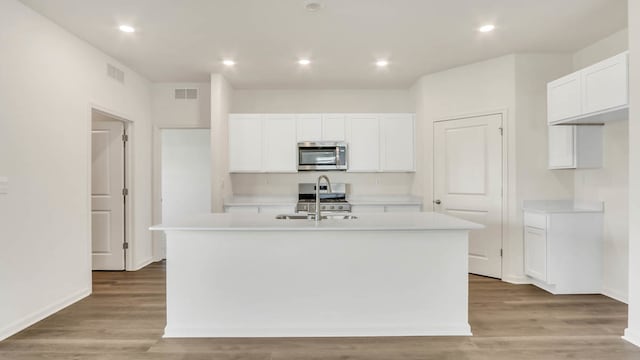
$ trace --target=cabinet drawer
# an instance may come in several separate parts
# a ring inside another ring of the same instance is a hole
[[[541,229],[547,229],[547,215],[535,213],[525,212],[524,217],[524,226],[527,227],[531,227]]]

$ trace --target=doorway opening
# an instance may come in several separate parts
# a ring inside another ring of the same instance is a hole
[[[161,172],[160,176],[161,202],[161,222],[165,224],[174,223],[191,214],[211,213],[211,143],[210,128],[166,128],[160,130],[160,152],[161,156],[160,163]],[[166,241],[163,233],[161,238],[154,243],[154,258],[163,260],[166,256]]]
[[[127,239],[127,199],[129,192],[127,186],[127,122],[117,117],[92,108],[91,117],[91,228],[91,246],[92,270],[99,270],[122,271],[126,269],[127,253],[129,243]]]

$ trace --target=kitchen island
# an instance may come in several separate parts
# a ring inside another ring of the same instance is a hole
[[[438,213],[362,213],[355,219],[301,220],[277,219],[271,214],[237,214],[203,214],[175,224],[161,224],[151,229],[165,231],[167,242],[167,323],[164,337],[255,337],[472,335],[468,320],[468,232],[483,226]]]

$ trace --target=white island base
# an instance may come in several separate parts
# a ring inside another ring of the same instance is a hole
[[[167,239],[167,324],[164,337],[287,337],[472,335],[468,320],[468,230],[480,227],[475,224],[438,214],[417,213],[413,214],[358,214],[358,220],[327,220],[318,225],[306,220],[274,220],[272,215],[213,214],[180,226],[160,225],[152,229],[165,231]]]

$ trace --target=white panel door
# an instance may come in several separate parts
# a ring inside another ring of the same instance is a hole
[[[296,116],[297,128],[297,142],[314,141],[322,141],[322,115],[318,114],[302,114]]]
[[[322,139],[325,141],[345,141],[345,114],[324,114],[322,122]]]
[[[194,214],[211,212],[211,138],[209,129],[163,129],[161,133],[161,185],[162,207],[162,224],[175,223],[186,216]],[[165,258],[165,241],[156,244],[156,257]]]
[[[383,114],[380,119],[381,145],[381,170],[385,172],[407,172],[414,171],[414,154],[415,150],[414,143],[414,120],[412,114]]]
[[[582,109],[581,78],[580,73],[574,73],[572,74],[551,82],[547,86],[547,90],[548,122],[552,122],[573,117],[582,114]]]
[[[125,214],[123,190],[125,186],[124,175],[124,145],[122,136],[124,131],[124,123],[116,120],[111,121],[101,120],[92,122],[92,187],[91,191],[92,205],[92,270],[125,270],[125,251],[123,246],[125,241]]]
[[[268,172],[297,172],[296,121],[294,115],[266,115],[263,121],[263,171]]]
[[[628,105],[628,57],[626,52],[587,68],[581,71],[583,92],[583,113],[586,114]]]
[[[262,172],[262,158],[263,154],[262,139],[262,115],[231,115],[229,119],[229,162],[230,172]]]
[[[348,172],[377,172],[380,168],[380,154],[379,119],[377,115],[369,114],[365,115],[347,115],[347,129],[346,134],[348,145],[349,160],[348,167]]]
[[[501,259],[502,237],[501,225],[502,209],[502,143],[501,134],[502,116],[497,114],[456,120],[437,122],[434,126],[434,210],[485,225],[485,229],[471,231],[469,235],[469,272],[476,274],[500,278],[502,263]]]

